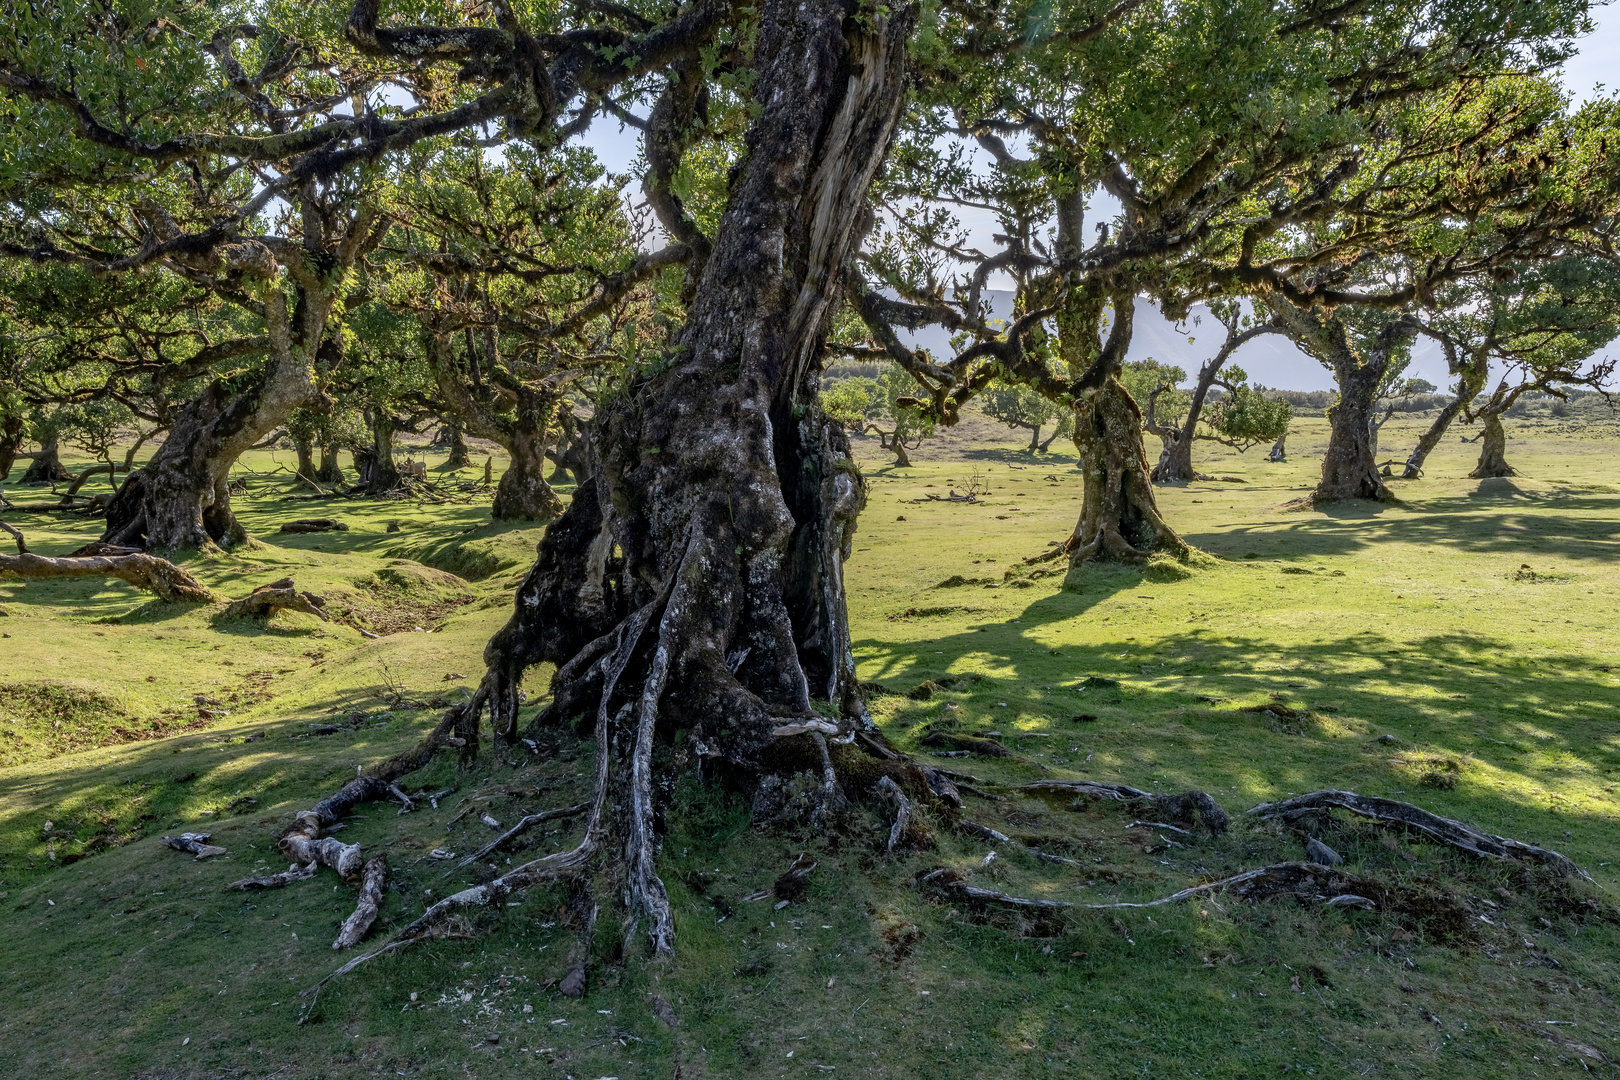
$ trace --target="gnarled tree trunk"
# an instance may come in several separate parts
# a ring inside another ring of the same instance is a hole
[[[1383,372],[1366,365],[1345,368],[1337,372],[1341,399],[1327,411],[1330,427],[1330,435],[1319,483],[1313,494],[1314,501],[1334,501],[1356,498],[1383,500],[1391,496],[1378,473],[1372,436],[1372,413],[1376,391]]]
[[[314,481],[316,471],[313,458],[313,440],[307,436],[299,435],[293,435],[296,458],[296,475],[302,482],[309,483]]]
[[[339,447],[332,433],[323,431],[319,444],[319,464],[313,478],[324,485],[338,485],[346,482],[346,476],[339,461],[338,454]]]
[[[1478,414],[1483,426],[1483,431],[1480,440],[1480,454],[1475,468],[1468,476],[1476,479],[1513,476],[1517,473],[1505,460],[1506,435],[1500,412],[1491,411]]]
[[[1113,319],[1107,342],[1097,351],[1095,314],[1101,313],[1094,301],[1080,300],[1088,308],[1058,322],[1063,348],[1074,371],[1088,348],[1094,359],[1076,384],[1074,441],[1085,481],[1080,517],[1063,550],[1069,556],[1071,576],[1087,561],[1142,561],[1155,551],[1166,551],[1181,557],[1191,550],[1158,513],[1143,436],[1141,411],[1118,377],[1131,339],[1135,298],[1125,293],[1114,298]]]
[[[1460,377],[1455,398],[1442,408],[1430,426],[1421,437],[1406,461],[1402,475],[1403,479],[1415,479],[1419,477],[1429,455],[1439,443],[1455,418],[1473,401],[1483,387],[1487,376],[1487,356],[1482,352],[1477,356],[1471,357],[1468,366],[1462,371],[1453,371]],[[1455,356],[1453,345],[1445,342],[1448,358]]]
[[[25,435],[26,426],[21,415],[9,414],[0,419],[0,482],[8,478]]]
[[[241,454],[288,419],[296,408],[329,406],[314,382],[313,356],[322,339],[334,294],[303,287],[295,311],[289,319],[282,283],[272,278],[262,289],[268,329],[268,355],[263,371],[246,383],[215,380],[177,414],[164,441],[145,466],[130,474],[108,505],[103,542],[167,552],[218,545],[228,547],[246,539],[246,534],[231,512],[228,471]]]
[[[401,477],[394,459],[393,442],[395,431],[395,419],[386,407],[379,405],[364,412],[372,438],[361,479],[366,486],[366,494],[373,496],[381,496],[401,486]],[[358,470],[361,466],[361,459],[357,455],[356,464]]]
[[[455,470],[469,467],[471,463],[470,453],[464,438],[463,427],[459,419],[452,417],[446,420],[441,436],[448,449],[448,454],[445,466],[447,470]]]
[[[905,97],[905,51],[912,15],[909,9],[858,23],[852,7],[833,0],[769,0],[762,7],[754,97],[759,107],[708,262],[699,269],[689,316],[671,351],[672,363],[604,405],[591,422],[597,466],[541,543],[538,559],[518,591],[515,614],[487,648],[492,718],[503,738],[515,733],[518,684],[526,667],[546,660],[559,664],[550,716],[594,718],[598,742],[597,789],[581,857],[600,850],[613,857],[634,915],[644,919],[655,952],[668,952],[674,931],[668,900],[654,867],[653,742],[683,729],[688,747],[710,765],[758,775],[761,751],[791,733],[851,730],[864,722],[845,613],[842,568],[866,490],[841,430],[816,404],[824,338],[865,213],[867,192],[887,152]],[[811,700],[827,700],[840,722],[816,717]]]
[[[51,432],[40,442],[40,450],[33,454],[29,467],[20,480],[21,485],[44,486],[71,479],[73,475],[59,462],[60,442],[58,433]]]
[[[1320,481],[1309,499],[1316,503],[1358,498],[1387,500],[1393,497],[1379,474],[1375,458],[1375,432],[1373,411],[1381,384],[1397,354],[1417,334],[1417,323],[1405,317],[1391,319],[1358,350],[1352,343],[1347,325],[1330,311],[1300,307],[1278,296],[1267,301],[1277,326],[1304,351],[1333,371],[1341,399],[1327,411],[1331,433],[1324,457]]]
[[[555,394],[523,388],[518,394],[519,398],[515,419],[508,429],[505,443],[510,456],[509,466],[499,481],[492,506],[492,517],[497,520],[550,521],[562,512],[562,503],[545,478],[547,432],[556,413],[557,399]]]

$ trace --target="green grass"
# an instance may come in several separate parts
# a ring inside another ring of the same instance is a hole
[[[1164,512],[1210,559],[1193,568],[1096,569],[1068,593],[1021,562],[1070,529],[1080,493],[1072,455],[1027,459],[1010,433],[982,426],[923,448],[913,469],[887,469],[875,445],[858,448],[873,488],[848,573],[860,677],[885,686],[873,713],[895,744],[924,756],[924,729],[999,735],[1014,755],[941,761],[990,783],[1082,776],[1161,790],[1206,789],[1234,813],[1270,798],[1330,785],[1405,799],[1574,857],[1604,891],[1576,888],[1341,821],[1324,836],[1361,873],[1398,883],[1415,899],[1404,911],[1350,912],[1280,901],[1247,906],[1226,897],[1148,911],[1068,912],[1053,926],[976,912],[918,887],[918,875],[945,864],[1013,894],[1092,903],[1153,898],[1196,881],[1301,854],[1290,831],[1241,818],[1227,837],[1170,848],[1113,806],[967,798],[971,818],[1081,862],[1053,867],[1011,848],[980,870],[988,845],[934,822],[937,849],[885,857],[875,808],[832,835],[754,829],[746,803],[688,778],[677,789],[660,865],[678,915],[678,956],[666,963],[598,963],[581,1002],[555,991],[573,934],[563,891],[542,889],[478,920],[476,935],[438,940],[374,962],[323,991],[302,1027],[300,991],[336,965],[330,942],[353,897],[328,874],[269,894],[225,893],[222,883],[278,863],[273,840],[290,816],[364,764],[411,744],[435,713],[395,704],[444,698],[472,680],[538,534],[490,527],[483,505],[313,504],[352,523],[350,533],[281,538],[273,523],[317,512],[268,482],[239,508],[262,547],[189,565],[208,585],[231,597],[280,576],[348,603],[363,624],[399,630],[376,640],[296,614],[266,625],[218,623],[216,608],[168,609],[117,583],[1,583],[0,910],[7,916],[0,1074],[24,1076],[562,1076],[1223,1077],[1273,1075],[1518,1077],[1607,1067],[1580,1048],[1620,1056],[1615,993],[1620,932],[1578,901],[1620,891],[1620,735],[1615,551],[1620,492],[1611,474],[1620,432],[1603,416],[1509,422],[1518,479],[1467,481],[1475,447],[1443,443],[1423,481],[1395,485],[1405,505],[1282,511],[1312,484],[1325,422],[1298,420],[1287,464],[1209,452],[1200,466],[1250,481],[1162,490]],[[522,762],[458,776],[443,760],[409,786],[460,789],[436,810],[364,806],[341,835],[391,856],[391,885],[373,941],[467,880],[427,853],[471,850],[492,835],[464,800],[500,819],[577,800],[590,752],[563,733]],[[740,898],[772,881],[801,850],[820,859],[806,899],[781,911]],[[16,519],[38,551],[63,552],[96,534],[96,523]],[[200,863],[159,846],[156,835],[209,830],[231,853]],[[913,502],[977,472],[993,486],[979,505]],[[1421,422],[1397,418],[1383,432],[1389,457],[1405,451]],[[613,955],[623,931],[610,916],[597,924],[598,954]],[[577,821],[534,840],[539,851],[570,841]],[[653,1015],[653,993],[680,1016],[673,1030]],[[1302,716],[1243,711],[1278,701]],[[938,684],[923,701],[903,695],[926,679]],[[447,580],[412,559],[477,580]]]

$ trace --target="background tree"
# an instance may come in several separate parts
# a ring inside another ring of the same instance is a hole
[[[1072,433],[1072,412],[1061,408],[1026,385],[994,383],[980,395],[981,406],[987,415],[1014,429],[1029,430],[1030,436],[1029,453],[1045,452],[1055,439]],[[1049,423],[1054,425],[1051,433],[1044,442],[1040,438],[1043,427]]]
[[[651,325],[655,314],[678,288],[685,247],[668,247],[650,255],[638,251],[643,235],[625,213],[622,178],[607,176],[587,150],[569,151],[546,157],[514,147],[500,164],[486,162],[479,151],[447,150],[400,185],[401,254],[387,298],[396,309],[414,311],[426,336],[428,359],[442,405],[463,429],[506,448],[510,463],[497,488],[492,513],[501,520],[551,520],[563,507],[545,476],[547,451],[561,430],[565,395],[582,378],[614,375],[644,355],[662,335]]]
[[[1027,33],[1038,16],[1022,5],[997,10],[994,31],[967,15],[946,26],[944,42],[930,53],[915,119],[884,192],[889,232],[863,255],[875,285],[861,306],[874,338],[927,387],[943,420],[988,382],[982,371],[992,362],[1077,411],[1076,434],[1089,489],[1066,549],[1073,567],[1091,558],[1139,559],[1154,548],[1184,554],[1186,546],[1157,512],[1141,442],[1140,408],[1119,380],[1137,296],[1155,294],[1174,318],[1198,299],[1277,295],[1304,307],[1357,300],[1394,307],[1475,265],[1461,260],[1416,261],[1411,280],[1346,291],[1346,273],[1366,251],[1432,253],[1434,224],[1463,206],[1494,230],[1496,210],[1515,209],[1525,237],[1583,216],[1555,197],[1537,219],[1520,205],[1546,167],[1547,144],[1518,146],[1558,105],[1538,90],[1514,108],[1501,107],[1519,90],[1502,70],[1538,71],[1564,54],[1563,36],[1585,26],[1582,11],[1553,5],[1501,19],[1478,10],[1396,5],[1325,11],[1257,5],[1132,5],[1099,12],[1079,6],[1039,13],[1042,34]],[[921,360],[900,346],[893,328],[930,320],[977,339],[944,365]],[[985,283],[997,272],[1014,278],[1014,319],[1029,342],[985,324],[980,300]],[[949,206],[989,207],[999,216],[998,249],[983,252],[967,244]],[[1122,208],[1088,244],[1083,219],[1101,191]],[[1034,347],[1048,317],[1055,328],[1061,379]],[[960,141],[969,140],[993,159],[988,176],[969,167]],[[1394,52],[1387,46],[1416,32],[1436,49]]]
[[[1491,276],[1465,282],[1445,291],[1435,314],[1423,321],[1422,332],[1440,344],[1451,375],[1457,379],[1455,393],[1421,437],[1405,462],[1404,478],[1415,479],[1456,415],[1484,423],[1482,450],[1476,473],[1481,476],[1511,475],[1505,460],[1505,432],[1500,418],[1524,392],[1568,386],[1603,387],[1613,367],[1607,357],[1593,362],[1594,353],[1620,333],[1620,287],[1607,259],[1586,255],[1571,255],[1544,265],[1508,266]],[[1495,390],[1481,401],[1493,363],[1503,371]]]

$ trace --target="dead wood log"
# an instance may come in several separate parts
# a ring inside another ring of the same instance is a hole
[[[356,909],[344,922],[333,945],[334,951],[351,947],[361,940],[377,918],[387,866],[386,854],[373,857],[365,863]]]
[[[24,535],[19,531],[7,523],[0,521],[0,530],[8,534],[14,538],[18,551],[18,555],[26,555],[30,553],[25,541]]]
[[[884,797],[896,803],[896,816],[888,837],[887,850],[891,855],[903,836],[911,816],[911,803],[891,777],[884,775],[875,783],[875,791],[880,797]]]
[[[228,890],[245,891],[251,889],[264,889],[279,888],[296,881],[305,880],[315,875],[319,865],[313,861],[303,867],[292,863],[287,871],[268,875],[257,875],[238,880],[226,886]]]
[[[312,518],[295,520],[281,524],[279,531],[283,533],[298,534],[318,533],[332,531],[349,531],[349,525],[336,519],[328,518]]]
[[[178,837],[163,836],[161,841],[171,849],[193,854],[197,861],[213,856],[227,853],[227,849],[207,843],[211,835],[207,833],[185,833]]]
[[[1174,820],[1191,822],[1200,821],[1214,834],[1225,833],[1230,823],[1230,817],[1208,794],[1195,789],[1179,794],[1157,794],[1128,786],[1089,781],[1044,780],[1022,785],[1019,790],[1063,792],[1132,804],[1145,803]]]
[[[547,821],[576,816],[587,811],[592,807],[590,803],[582,803],[571,807],[549,810],[525,816],[499,837],[463,860],[448,872],[453,873],[499,849],[506,843],[520,835],[535,825]]]
[[[958,871],[948,867],[942,867],[927,873],[917,880],[921,884],[981,903],[993,903],[1011,907],[1044,910],[1055,910],[1076,906],[1070,902],[1041,900],[1018,897],[995,890],[986,889],[968,884]]]
[[[1567,857],[1557,852],[1481,831],[1466,823],[1437,815],[1413,804],[1336,789],[1326,789],[1271,803],[1262,803],[1250,809],[1248,814],[1263,818],[1281,818],[1292,821],[1310,813],[1338,808],[1382,824],[1398,826],[1416,831],[1437,842],[1449,845],[1482,857],[1508,861],[1541,863],[1563,874],[1573,874],[1590,881],[1591,877]]]
[[[0,555],[0,576],[11,575],[33,580],[64,578],[115,577],[170,602],[213,602],[217,596],[185,571],[164,559],[139,552],[114,556],[50,557],[25,552],[17,555]],[[20,534],[8,527],[6,531],[14,536],[20,546],[26,547]]]
[[[257,588],[247,596],[228,605],[218,617],[223,620],[252,616],[261,619],[267,619],[282,610],[290,610],[314,615],[323,621],[331,621],[324,609],[324,598],[312,593],[297,591],[292,578],[285,578]]]

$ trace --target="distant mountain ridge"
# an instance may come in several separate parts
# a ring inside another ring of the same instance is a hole
[[[1216,352],[1224,338],[1224,327],[1200,304],[1179,330],[1151,300],[1137,298],[1132,345],[1126,357],[1136,362],[1150,357],[1182,367],[1192,381],[1202,363]],[[1306,391],[1336,389],[1331,373],[1281,335],[1266,335],[1249,342],[1236,351],[1231,360],[1247,372],[1251,382],[1278,389]],[[1417,343],[1406,376],[1424,378],[1440,387],[1448,383],[1445,362],[1437,346],[1426,338]],[[902,332],[901,339],[911,346],[921,345],[940,358],[950,357],[949,333],[937,327],[914,333]],[[994,316],[1005,319],[1011,313],[1014,293],[1003,290],[985,290]]]

